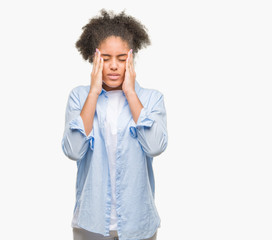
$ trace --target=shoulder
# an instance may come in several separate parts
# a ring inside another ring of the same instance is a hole
[[[148,102],[153,102],[153,103],[158,101],[159,99],[163,98],[163,93],[160,91],[156,89],[150,88],[145,88],[141,87],[139,93],[140,96],[139,97],[143,100],[150,101]]]
[[[87,94],[89,93],[90,85],[78,85],[71,89],[70,93],[71,93],[79,95],[83,94]]]
[[[70,90],[69,96],[74,98],[78,98],[76,99],[83,101],[81,100],[86,100],[87,97],[90,89],[90,85],[79,85],[77,86],[76,86]]]
[[[91,85],[80,85],[73,87],[70,91],[69,96],[69,100],[75,103],[79,104],[79,106],[83,106],[84,102],[85,102],[89,92],[90,86]]]

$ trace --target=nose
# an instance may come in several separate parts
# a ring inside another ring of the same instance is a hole
[[[117,70],[117,67],[118,69],[117,63],[115,59],[111,59],[113,60],[110,62],[110,69],[113,70]]]

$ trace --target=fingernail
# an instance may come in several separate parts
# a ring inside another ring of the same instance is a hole
[[[133,49],[131,49],[131,54],[133,51]]]
[[[97,48],[96,47],[96,52],[99,52]]]

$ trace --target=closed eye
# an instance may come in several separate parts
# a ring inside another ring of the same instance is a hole
[[[119,61],[126,61],[126,59],[119,59]],[[103,59],[104,61],[108,61],[110,59]]]

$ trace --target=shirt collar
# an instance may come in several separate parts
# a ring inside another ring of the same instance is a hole
[[[139,95],[140,90],[141,88],[138,82],[135,80],[135,90],[137,95]],[[100,93],[101,96],[104,92],[104,94],[108,92],[104,89],[103,90],[103,86],[102,89]],[[125,95],[124,92],[123,95]]]

